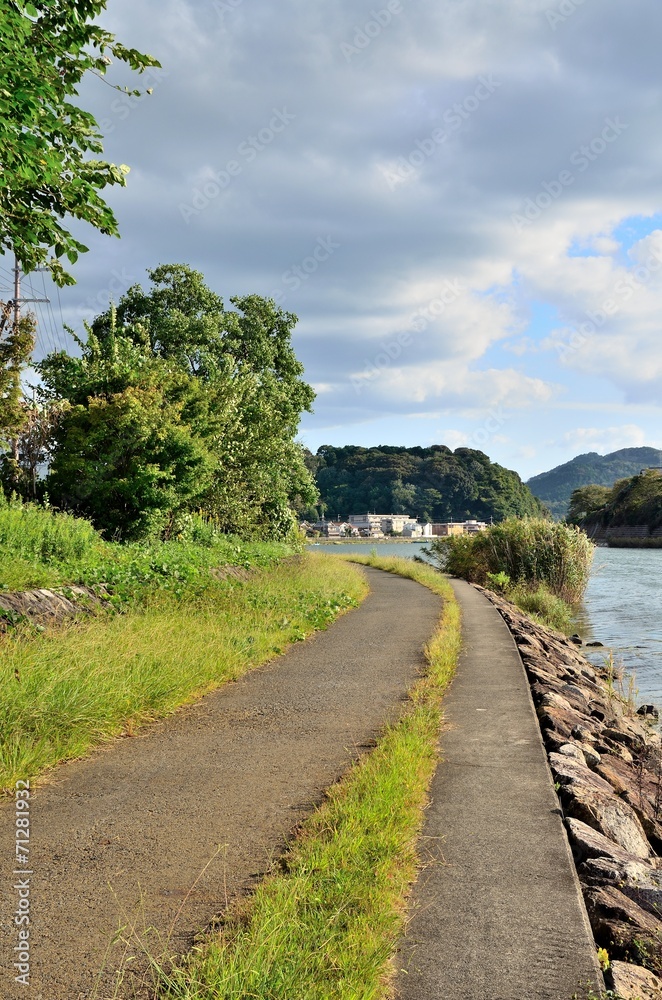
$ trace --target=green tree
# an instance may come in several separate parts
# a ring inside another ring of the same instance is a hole
[[[612,489],[607,486],[592,484],[577,488],[571,494],[567,517],[569,522],[579,524],[588,516],[594,514],[606,506],[612,494]]]
[[[231,299],[235,308],[226,312],[222,300],[206,287],[202,275],[182,265],[164,265],[149,273],[154,286],[148,291],[134,285],[117,305],[94,320],[80,359],[62,353],[49,356],[39,367],[49,398],[66,401],[73,409],[64,416],[57,430],[49,487],[64,505],[89,512],[99,526],[110,527],[110,517],[126,532],[134,521],[140,533],[192,506],[201,506],[224,531],[283,538],[296,527],[295,511],[314,506],[319,497],[296,435],[302,410],[309,409],[315,394],[302,378],[303,370],[291,347],[291,333],[297,318],[257,295]],[[91,506],[120,479],[123,483],[119,500]],[[130,469],[120,463],[119,443],[132,455]],[[137,505],[128,505],[129,482],[136,486]],[[165,445],[157,433],[158,419],[170,435]],[[146,487],[142,471],[148,466],[152,477]],[[109,438],[104,445],[102,426]]]
[[[254,295],[231,298],[233,309],[227,310],[221,297],[208,288],[201,274],[184,265],[162,265],[148,272],[153,287],[146,292],[139,284],[130,288],[117,305],[117,320],[129,337],[148,344],[154,356],[174,365],[204,386],[212,410],[223,414],[222,431],[216,435],[213,447],[218,465],[203,505],[225,530],[283,536],[295,526],[293,507],[305,510],[316,503],[319,495],[306,465],[304,449],[295,440],[302,412],[311,408],[315,392],[302,378],[303,368],[292,347],[291,336],[298,317],[277,307],[273,301]],[[92,330],[102,339],[109,331],[113,315],[110,310],[95,320]]]
[[[403,483],[402,478],[397,478],[393,483],[391,489],[391,511],[386,513],[402,514],[406,513],[409,514],[417,505],[417,489],[415,485],[408,483]]]
[[[21,383],[21,375],[32,353],[35,341],[35,319],[30,315],[23,317],[19,322],[10,324],[5,334],[6,323],[9,319],[9,310],[6,306],[4,314],[0,319],[0,446],[5,449],[15,440],[25,421],[25,411]],[[11,451],[15,454],[15,445]]]
[[[55,429],[51,465],[46,484],[49,494],[60,506],[90,518],[108,535],[131,539],[167,529],[204,494],[212,480],[215,461],[205,439],[209,437],[208,406],[192,379],[153,355],[146,345],[137,343],[113,328],[107,337],[101,340],[89,329],[87,342],[78,341],[82,357],[71,357],[62,352],[49,356],[37,366],[44,385],[41,395],[60,404],[62,413]]]
[[[118,43],[113,35],[92,22],[106,7],[107,0],[4,0],[0,8],[0,247],[14,252],[26,272],[47,262],[58,284],[74,283],[59,261],[64,255],[72,264],[87,248],[69,231],[67,218],[83,220],[105,234],[118,235],[118,226],[113,212],[98,193],[109,185],[125,185],[128,169],[94,157],[103,152],[102,137],[94,117],[77,104],[79,83],[88,72],[104,76],[113,59],[139,72],[159,64],[155,59]]]

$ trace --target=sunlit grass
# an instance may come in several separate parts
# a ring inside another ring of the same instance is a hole
[[[305,555],[255,573],[245,581],[208,579],[202,594],[188,601],[169,593],[154,597],[148,610],[99,617],[38,636],[16,632],[2,638],[0,648],[0,787],[9,788],[19,779],[33,778],[61,761],[78,757],[104,741],[132,732],[145,723],[173,712],[176,708],[281,653],[288,645],[325,626],[364,597],[368,589],[359,570],[325,555]]]

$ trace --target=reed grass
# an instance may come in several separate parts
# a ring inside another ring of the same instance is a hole
[[[509,518],[473,536],[459,536],[435,540],[429,548],[438,565],[448,573],[485,586],[490,574],[506,573],[513,584],[536,590],[543,584],[551,594],[571,605],[581,600],[588,583],[594,550],[593,545],[583,531],[576,527],[539,518]]]

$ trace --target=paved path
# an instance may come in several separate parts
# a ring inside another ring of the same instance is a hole
[[[589,980],[597,981],[594,946],[564,830],[523,666],[510,632],[494,607],[467,583],[453,581],[463,613],[465,643],[456,678],[445,701],[445,728],[442,740],[442,761],[434,780],[425,832],[431,865],[425,869],[414,892],[414,914],[398,958],[398,991],[403,1000],[569,1000]]]
[[[56,773],[57,783],[42,788],[32,799],[32,988],[14,987],[10,965],[17,934],[10,920],[15,906],[10,863],[14,853],[13,807],[0,806],[0,995],[3,999],[66,1000],[114,996],[110,974],[102,976],[98,994],[91,991],[106,948],[120,922],[136,921],[139,928],[155,926],[164,941],[177,921],[169,942],[170,954],[188,949],[194,933],[224,909],[228,899],[250,887],[310,808],[389,719],[394,719],[423,661],[422,647],[434,631],[441,609],[439,598],[413,581],[367,569],[372,592],[362,606],[268,666],[255,671],[160,724],[150,727],[141,738],[123,740],[90,759],[62,766]],[[117,966],[122,948],[112,947],[108,957],[110,971]],[[199,878],[219,844],[225,847]],[[151,938],[152,950],[160,952],[158,940]]]

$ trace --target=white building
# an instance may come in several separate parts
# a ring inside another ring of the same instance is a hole
[[[349,522],[359,530],[360,534],[366,537],[381,537],[385,534],[392,532],[401,534],[406,523],[412,520],[410,515],[387,515],[366,513],[359,515],[350,515]]]
[[[361,515],[349,515],[349,522],[363,537],[383,537],[382,522],[382,515],[366,513]]]

